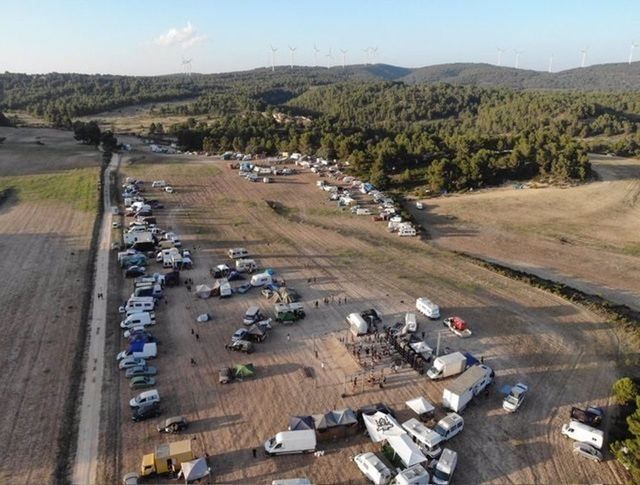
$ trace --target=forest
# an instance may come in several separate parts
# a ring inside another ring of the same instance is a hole
[[[173,114],[185,116],[185,122],[162,127],[163,133],[175,136],[184,149],[212,152],[231,150],[272,155],[282,151],[295,151],[348,162],[350,171],[383,188],[408,189],[425,186],[434,192],[463,190],[536,177],[553,181],[586,180],[592,175],[586,152],[595,149],[629,155],[640,155],[640,94],[635,92],[539,91],[451,84],[410,84],[398,80],[407,76],[407,69],[378,65],[337,69],[303,68],[252,71],[213,75],[142,77],[53,74],[39,76],[0,73],[0,110],[24,110],[47,119],[53,125],[71,128],[75,117],[142,103],[154,103],[151,112],[159,115]],[[195,115],[206,115],[206,121],[195,122]],[[162,104],[168,101],[185,100],[178,104]],[[160,132],[154,123],[151,134]]]

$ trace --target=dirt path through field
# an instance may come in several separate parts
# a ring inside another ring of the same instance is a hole
[[[91,315],[89,337],[89,346],[84,378],[73,480],[73,484],[95,484],[98,459],[100,412],[102,400],[102,388],[104,364],[106,309],[108,282],[108,273],[111,239],[110,188],[110,174],[116,167],[117,158],[113,156],[111,164],[105,169],[103,188],[104,213],[100,230],[100,240],[97,253],[93,287]]]

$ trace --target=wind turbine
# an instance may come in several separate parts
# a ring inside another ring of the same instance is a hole
[[[519,62],[520,56],[524,51],[515,50],[515,68],[518,69],[519,67]]]
[[[372,53],[372,57],[374,61],[377,61],[377,57],[378,47],[376,46],[371,48]]]
[[[270,47],[271,51],[271,62],[272,72],[276,71],[275,70],[275,53],[277,52],[278,48],[276,48],[271,45]]]
[[[505,51],[505,49],[501,48],[497,48],[498,54],[498,61],[497,65],[500,66],[502,65],[502,56]]]
[[[188,76],[189,78],[191,75],[191,64],[192,58],[187,59],[183,57],[182,62],[184,74]]]
[[[331,48],[329,48],[329,51],[327,55],[326,53],[327,61],[327,68],[330,69],[331,65],[331,60],[333,60],[333,57]]]
[[[342,54],[342,58],[343,70],[346,66],[346,55],[348,51],[349,50],[340,49],[340,51]]]
[[[581,68],[584,68],[586,64],[586,60],[588,51],[589,48],[587,47],[583,49],[581,49]]]
[[[290,51],[291,62],[290,63],[290,67],[293,68],[294,62],[294,54],[297,48],[298,47],[293,47],[289,45],[288,47]]]
[[[634,50],[637,46],[638,48],[638,44],[634,42],[631,43],[629,58],[628,63],[631,64],[633,60],[633,56]]]
[[[314,46],[314,57],[315,65],[318,66],[318,55],[320,51],[320,50],[315,43]]]
[[[553,59],[553,55],[551,55],[549,59],[548,72],[551,73],[552,71]]]

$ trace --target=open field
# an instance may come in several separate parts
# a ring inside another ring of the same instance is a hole
[[[426,228],[435,242],[442,247],[468,253],[549,279],[559,281],[588,293],[597,294],[612,301],[640,310],[640,245],[637,238],[640,228],[640,161],[591,155],[592,164],[602,180],[571,189],[553,188],[516,190],[510,188],[490,189],[474,193],[426,200],[424,211],[411,210],[415,217]]]
[[[10,188],[0,204],[0,247],[3,253],[3,272],[5,276],[0,290],[1,326],[4,350],[0,355],[2,407],[0,414],[0,451],[4,458],[0,467],[0,483],[52,483],[56,467],[59,440],[64,440],[70,430],[65,427],[69,390],[75,376],[71,375],[77,348],[84,298],[89,249],[98,193],[98,169],[93,168],[65,171],[66,168],[99,164],[97,159],[82,153],[84,148],[72,149],[71,134],[49,130],[10,129],[12,143],[0,148],[0,170],[2,174],[19,173],[24,175],[0,176],[0,192]],[[36,137],[47,141],[46,151],[32,150],[28,141]]]
[[[192,423],[187,433],[199,455],[209,453],[214,483],[268,483],[275,478],[306,476],[316,483],[364,482],[362,474],[348,459],[358,452],[380,449],[363,435],[319,443],[326,455],[264,458],[260,450],[264,440],[287,427],[288,417],[384,401],[396,409],[401,422],[413,416],[403,402],[420,394],[439,404],[444,383],[433,383],[408,368],[387,376],[385,388],[344,385],[359,372],[361,384],[365,375],[340,340],[347,337],[344,316],[373,306],[383,313],[386,325],[401,320],[418,296],[429,296],[441,305],[444,315],[458,314],[470,322],[475,335],[462,341],[448,332],[442,335],[443,346],[473,352],[496,371],[496,380],[489,397],[481,397],[464,413],[465,431],[446,445],[460,453],[455,483],[526,483],[625,482],[625,474],[611,458],[599,465],[576,458],[560,432],[572,405],[598,404],[611,413],[610,386],[636,356],[621,343],[619,331],[590,312],[544,292],[487,271],[434,246],[387,233],[383,225],[337,211],[325,193],[314,188],[316,178],[310,174],[278,178],[275,184],[252,183],[238,177],[225,163],[199,160],[181,173],[174,164],[150,163],[122,167],[123,172],[150,181],[171,170],[169,181],[178,191],[173,195],[147,189],[167,207],[156,212],[160,227],[177,232],[188,249],[194,249],[195,269],[181,273],[198,284],[211,281],[208,268],[226,260],[226,248],[245,245],[263,267],[271,267],[303,296],[309,317],[291,326],[275,325],[269,337],[251,356],[225,352],[224,343],[241,324],[241,318],[248,305],[258,302],[267,312],[273,310],[256,290],[224,300],[199,300],[183,286],[170,289],[157,312],[159,324],[152,330],[160,340],[160,355],[152,364],[158,368],[158,388],[162,397],[163,417],[184,413]],[[156,443],[181,439],[159,435],[154,428],[158,420],[131,424],[127,400],[134,395],[112,357],[125,345],[118,327],[118,315],[111,313],[104,396],[112,396],[103,421],[103,482],[112,484],[121,474],[138,469],[142,454],[150,452]],[[505,415],[501,408],[500,386],[525,381],[532,391],[517,415]],[[254,379],[224,385],[216,382],[219,367],[250,361],[258,368]],[[420,319],[420,331],[426,331],[426,341],[434,347],[441,324]],[[123,301],[131,291],[130,281],[112,283]],[[203,312],[211,313],[214,321],[200,325],[194,319]],[[281,204],[275,212],[266,200]],[[258,458],[253,459],[251,449],[258,448]],[[337,299],[347,297],[347,304],[337,304]],[[309,378],[303,368],[312,367]]]

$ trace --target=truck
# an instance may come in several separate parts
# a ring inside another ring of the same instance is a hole
[[[439,306],[434,303],[426,297],[421,297],[416,299],[416,309],[421,313],[422,313],[430,319],[436,320],[440,318],[440,311]]]
[[[434,360],[431,368],[427,371],[427,375],[430,379],[435,380],[444,378],[459,374],[465,370],[467,362],[467,359],[465,355],[459,352],[455,352],[453,353],[438,357]]]
[[[443,389],[443,406],[455,412],[461,412],[476,395],[483,391],[486,387],[492,383],[495,374],[492,369],[483,364],[472,366],[459,377]]]
[[[316,451],[317,442],[315,430],[296,430],[294,431],[285,431],[277,433],[275,436],[267,440],[264,444],[264,449],[267,456],[271,456],[283,454],[307,453]]]
[[[448,318],[444,319],[443,324],[444,326],[449,328],[454,334],[460,337],[468,337],[472,335],[472,332],[469,328],[467,324],[462,318],[455,316]]]
[[[304,311],[301,303],[292,303],[288,304],[284,303],[276,303],[275,306],[275,320],[282,323],[292,323],[304,318],[306,315]]]
[[[156,446],[154,452],[143,456],[140,471],[141,476],[146,477],[157,474],[177,473],[181,468],[181,464],[195,459],[191,447],[191,440],[187,439],[181,441],[169,443],[164,443]]]

